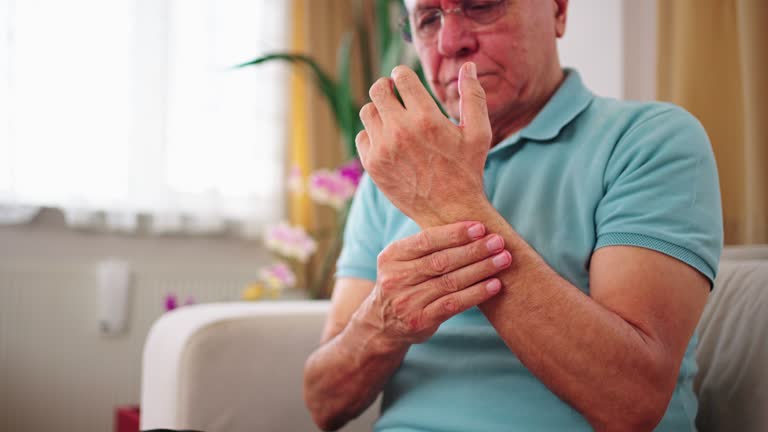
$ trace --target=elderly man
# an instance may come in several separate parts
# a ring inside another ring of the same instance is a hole
[[[567,0],[407,0],[413,42],[433,91],[454,121],[445,119],[411,69],[400,66],[371,86],[371,101],[359,112],[366,128],[356,139],[366,175],[353,204],[338,269],[332,309],[319,347],[306,362],[304,397],[319,427],[335,430],[365,410],[383,390],[382,410],[376,431],[692,430],[697,406],[691,383],[696,370],[694,330],[712,285],[722,245],[721,212],[716,169],[707,136],[697,121],[683,110],[667,104],[622,102],[594,96],[582,84],[577,71],[561,69],[555,45],[566,25]]]

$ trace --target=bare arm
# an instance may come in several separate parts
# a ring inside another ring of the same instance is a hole
[[[407,351],[407,347],[388,346],[376,342],[375,331],[361,322],[349,325],[356,311],[373,289],[375,283],[362,279],[343,278],[337,281],[334,290],[331,310],[323,332],[321,345],[308,359],[305,366],[304,396],[307,405],[312,413],[316,423],[324,430],[335,430],[360,414],[375,400],[389,378],[399,365]]]
[[[499,235],[485,235],[485,228],[476,223],[457,223],[429,229],[392,244],[380,254],[377,265],[377,282],[345,278],[338,280],[333,297],[333,304],[323,335],[323,343],[306,361],[304,375],[304,399],[316,422],[323,430],[335,430],[360,414],[374,401],[388,380],[401,363],[410,346],[427,340],[436,332],[440,324],[449,318],[487,300],[497,293],[501,287],[500,280],[490,277],[509,266],[510,258]]]

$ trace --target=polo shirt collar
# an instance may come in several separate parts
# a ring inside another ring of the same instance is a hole
[[[544,107],[536,116],[532,122],[522,129],[506,138],[492,149],[492,151],[502,147],[506,147],[516,143],[522,138],[535,141],[546,141],[555,138],[563,128],[567,125],[589,105],[594,96],[584,85],[579,74],[576,70],[565,68],[566,77],[557,90]]]

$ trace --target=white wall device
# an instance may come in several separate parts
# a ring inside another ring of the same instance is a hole
[[[99,300],[99,308],[98,317],[99,327],[102,332],[108,334],[116,334],[124,332],[127,326],[128,308],[131,280],[131,270],[127,261],[115,259],[108,259],[97,263],[96,275],[98,280]]]

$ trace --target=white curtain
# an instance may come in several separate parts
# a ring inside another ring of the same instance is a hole
[[[63,210],[70,225],[134,232],[139,226],[140,214],[151,232],[212,232],[236,225],[239,232],[248,235],[260,232],[264,223],[278,220],[282,216],[283,150],[286,138],[286,66],[271,63],[257,68],[235,69],[231,67],[267,52],[284,50],[288,42],[288,1],[263,0],[0,0],[0,222],[17,223],[30,219],[30,208],[55,207]]]

